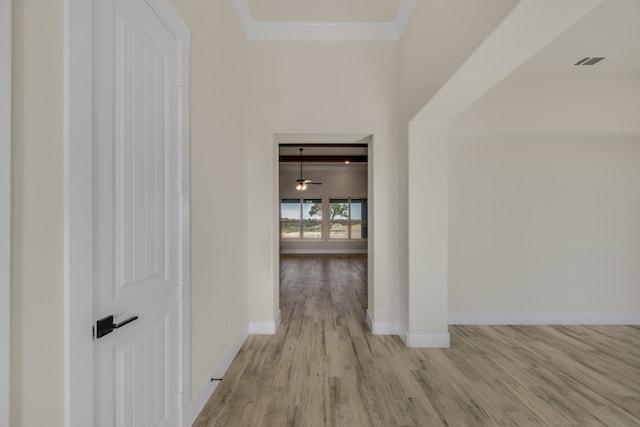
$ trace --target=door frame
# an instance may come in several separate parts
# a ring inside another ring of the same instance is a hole
[[[93,186],[92,115],[92,25],[93,19],[92,0],[64,0],[64,375],[65,427],[80,427],[93,425],[93,407],[94,389],[92,328],[94,323],[92,282],[92,262],[93,258],[92,237],[93,223],[92,214]],[[179,309],[180,339],[178,382],[183,401],[189,401],[190,381],[190,290],[189,267],[190,263],[189,242],[190,171],[189,164],[189,69],[190,31],[170,0],[145,0],[178,41],[180,67],[182,84],[178,92],[179,135],[181,150],[180,164],[182,180],[182,195],[179,214],[181,254],[179,275],[182,281],[183,295]],[[182,403],[181,424],[186,418],[187,410]]]
[[[12,66],[12,0],[0,0],[0,425],[9,425],[10,409],[10,355],[11,329],[10,325],[11,315],[11,200],[11,145],[12,125],[11,106],[12,98],[11,94]]]
[[[373,322],[375,287],[374,268],[374,240],[376,234],[374,212],[374,170],[375,134],[371,132],[359,133],[273,133],[272,138],[272,146],[273,154],[272,158],[273,200],[272,252],[274,256],[272,257],[274,304],[275,320],[273,325],[276,331],[280,321],[280,303],[279,299],[280,287],[280,266],[281,262],[280,239],[280,169],[279,150],[280,144],[341,144],[366,143],[368,156],[367,167],[368,234],[367,241],[367,292],[368,306],[365,316],[365,320],[374,334],[389,334],[389,328],[383,329]]]

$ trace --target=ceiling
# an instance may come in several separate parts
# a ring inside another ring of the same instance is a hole
[[[519,67],[510,77],[526,81],[565,78],[593,78],[597,79],[640,78],[640,0],[603,0],[599,5]],[[342,4],[339,0],[240,0],[247,2],[255,21],[284,22],[309,22],[322,26],[329,22],[376,22],[392,20],[404,0],[343,0]],[[334,147],[306,146],[304,153],[305,166],[311,163],[311,156],[328,156],[366,155],[366,148],[356,147]],[[299,156],[299,151],[295,143],[303,140],[294,135],[287,139],[280,138],[279,142],[294,143],[289,147],[281,147],[280,156]],[[586,57],[605,57],[606,59],[593,66],[575,66],[574,64]],[[291,158],[288,163],[282,163],[281,167],[296,168],[295,161]],[[338,167],[338,163],[324,163],[314,163],[315,167],[322,165]]]
[[[354,164],[359,163],[366,163],[368,160],[368,149],[366,144],[355,144],[351,145],[337,144],[303,144],[301,145],[287,144],[285,145],[280,145],[279,149],[280,163],[291,163],[298,164],[301,159],[305,164],[310,163],[319,164],[344,163],[347,159]],[[302,159],[300,156],[300,148],[303,148]]]
[[[521,78],[558,77],[596,77],[601,78],[640,77],[640,0],[604,0],[601,4],[521,66],[512,77]],[[593,66],[575,66],[574,64],[586,57],[606,57],[606,59]]]
[[[388,40],[399,39],[412,11],[415,0],[232,0],[249,40]],[[619,77],[640,75],[640,0],[604,0],[594,10],[520,67],[513,77],[572,76],[596,76]],[[574,66],[579,59],[595,56],[607,57],[595,66]]]
[[[303,156],[325,156],[329,155],[344,156],[366,156],[368,150],[366,144],[357,146],[349,145],[336,145],[332,146],[316,144],[312,146],[306,145],[301,145],[280,146],[279,153],[282,156],[299,156],[300,154],[299,148],[304,148]]]
[[[412,12],[416,0],[231,0],[248,41],[368,41],[399,40]]]

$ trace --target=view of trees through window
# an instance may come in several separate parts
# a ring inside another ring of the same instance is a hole
[[[366,210],[367,208],[366,199],[329,199],[330,214],[329,223],[330,238],[335,239],[358,239],[367,237],[366,223],[367,215]]]
[[[318,239],[322,238],[322,199],[304,199],[302,204],[303,220],[303,233],[302,238],[309,238]],[[315,206],[320,206],[320,209],[316,209]]]
[[[281,238],[286,239],[318,239],[322,238],[322,209],[315,210],[314,206],[322,206],[322,199],[283,199],[281,203]]]
[[[281,239],[322,239],[324,205],[322,199],[281,199]],[[365,239],[368,235],[367,210],[367,199],[361,198],[354,199],[350,198],[343,199],[329,199],[326,221],[330,239]]]

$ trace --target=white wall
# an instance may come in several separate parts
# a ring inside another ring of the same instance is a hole
[[[470,108],[459,115],[451,124],[451,130],[463,132],[536,133],[577,133],[624,134],[640,132],[640,78],[627,77],[599,78],[592,74],[583,75],[577,73],[560,78],[552,78],[541,76],[537,78],[520,77],[516,74],[510,76],[493,89],[477,100]]]
[[[246,156],[243,133],[247,98],[247,44],[230,2],[199,0],[173,0],[176,6],[190,28],[192,35],[191,66],[191,304],[191,394],[196,398],[207,395],[212,390],[211,375],[218,375],[237,339],[247,332],[247,265],[246,261],[247,241]]]
[[[366,163],[353,163],[348,165],[340,163],[319,166],[306,164],[303,167],[305,177],[317,182],[322,182],[322,185],[311,185],[303,193],[295,189],[296,181],[299,177],[299,165],[294,163],[280,163],[280,181],[279,190],[280,198],[320,198],[327,207],[330,198],[367,198],[367,187],[368,173]],[[358,239],[346,240],[328,239],[329,229],[325,226],[322,239],[295,240],[285,239],[280,239],[280,249],[284,253],[367,253],[367,239]]]
[[[640,78],[599,78],[595,75],[577,75],[570,78],[528,78],[514,74],[485,95],[453,121],[450,148],[449,308],[451,321],[457,323],[640,323],[640,193],[638,189],[640,176]]]
[[[450,338],[447,330],[448,234],[448,142],[447,138],[448,128],[446,123],[412,121],[410,125],[409,140],[409,183],[407,215],[409,228],[408,251],[408,321],[406,330],[402,330],[401,337],[409,347],[450,347]]]
[[[434,1],[417,1],[407,26],[401,40],[400,123],[399,156],[400,184],[398,189],[401,206],[408,206],[408,180],[409,158],[408,141],[409,123],[412,118],[429,100],[491,31],[505,16],[517,2],[513,0],[495,0],[479,2],[471,2],[464,0],[438,0]],[[401,329],[407,330],[409,322],[408,266],[407,262],[409,258],[408,245],[410,234],[406,215],[401,215],[400,220],[400,259],[403,260],[400,270],[400,297]]]
[[[12,205],[11,278],[11,427],[62,426],[64,414],[63,345],[63,76],[63,4],[61,0],[49,1],[25,0],[13,2],[13,75],[12,79],[13,99]]]
[[[377,322],[409,322],[399,313],[407,313],[406,269],[408,228],[406,222],[407,123],[511,7],[513,0],[471,5],[466,0],[419,2],[402,42],[344,43],[256,43],[248,47],[229,2],[174,0],[192,31],[191,83],[192,225],[192,393],[207,389],[208,377],[220,364],[248,322],[274,322],[278,307],[277,256],[277,151],[272,137],[277,132],[373,134],[370,156],[373,184],[369,189],[370,220],[375,223],[370,242],[371,253],[369,307]],[[637,287],[630,287],[638,254],[637,193],[628,194],[630,182],[637,182],[637,139],[612,134],[638,132],[637,86],[611,81],[608,90],[595,89],[602,103],[592,103],[588,91],[573,89],[574,103],[553,99],[545,102],[538,88],[530,85],[525,104],[519,97],[517,105],[532,107],[517,113],[508,100],[517,93],[507,88],[487,95],[505,101],[488,103],[456,122],[457,130],[476,132],[603,132],[613,138],[583,138],[579,135],[550,140],[513,136],[519,151],[500,140],[453,140],[449,166],[452,171],[450,201],[450,311],[479,313],[516,307],[520,311],[639,312]],[[11,426],[63,426],[63,329],[50,328],[42,334],[43,319],[63,324],[63,227],[62,48],[63,44],[62,1],[14,1],[12,205]],[[478,255],[489,236],[475,236],[472,242],[463,230],[496,227],[501,243],[523,243],[501,227],[507,225],[529,238],[537,264],[524,264],[527,259],[514,257],[505,272],[493,263],[504,249]],[[544,288],[533,293],[522,281],[514,288],[529,292],[530,300],[504,298],[505,285],[531,271],[531,265],[540,266],[531,277]],[[497,218],[484,212],[483,222],[474,216],[475,209],[507,205],[518,200],[517,216]],[[549,112],[549,105],[564,105],[563,111],[570,115],[578,105],[584,114],[562,118]],[[510,179],[525,180],[527,193],[505,187]],[[570,81],[552,86],[547,94],[573,87]],[[535,224],[544,233],[534,237],[523,225]],[[462,267],[465,263],[477,273],[474,283]],[[540,251],[551,246],[562,263]],[[612,293],[594,278],[609,279]],[[542,282],[555,280],[559,287],[552,289]],[[552,183],[541,170],[551,170]],[[476,191],[487,199],[470,198]],[[576,286],[584,278],[585,288]],[[498,286],[489,277],[500,279]]]
[[[517,4],[517,0],[486,0],[479,2],[471,2],[467,0],[432,0],[428,1],[417,1],[401,41],[402,102],[403,122],[408,122],[429,100],[506,15]]]
[[[424,222],[423,230],[418,231],[418,238],[428,239],[424,229],[447,230],[451,233],[447,201],[441,194],[449,195],[448,180],[448,151],[439,149],[448,145],[448,135],[438,129],[439,124],[447,126],[453,119],[521,66],[526,61],[596,6],[599,0],[589,1],[578,0],[565,2],[560,9],[550,2],[539,2],[531,0],[519,2],[506,19],[498,25],[478,48],[430,100],[412,120],[409,138],[409,223],[410,229],[408,298],[409,302],[409,329],[406,340],[409,345],[413,345],[414,319],[429,320],[428,316],[416,316],[413,312],[414,296],[419,296],[425,304],[432,303],[433,297],[442,303],[445,311],[430,310],[430,326],[423,324],[420,329],[434,330],[440,328],[433,337],[428,334],[414,338],[422,345],[448,345],[448,333],[441,327],[447,323],[447,317],[436,318],[435,314],[446,315],[446,298],[441,297],[443,289],[447,294],[449,272],[448,261],[448,242],[439,242],[433,246],[426,244],[418,247],[418,252],[414,253],[412,224]],[[414,147],[425,165],[434,164],[432,177],[411,166],[421,161],[414,158],[412,151]],[[520,99],[518,103],[512,103],[505,106],[491,105],[487,108],[515,108],[521,104],[527,105],[527,99]],[[412,185],[417,181],[426,187],[424,191],[412,191]],[[440,234],[432,232],[431,242],[437,241]],[[429,265],[412,262],[423,257]],[[545,22],[546,26],[540,26],[541,21]],[[426,126],[433,126],[432,132]],[[427,296],[424,289],[430,289]],[[439,169],[444,173],[436,174]],[[517,39],[522,43],[513,43]],[[423,144],[419,149],[416,144]]]
[[[277,152],[274,134],[281,133],[324,134],[354,133],[372,135],[369,164],[374,183],[369,188],[369,214],[373,227],[369,241],[369,254],[376,259],[370,263],[369,280],[369,308],[377,320],[397,322],[399,261],[398,219],[403,211],[398,202],[398,121],[399,55],[397,42],[334,43],[330,42],[301,42],[295,43],[252,43],[249,49],[249,70],[248,177],[251,184],[248,188],[249,284],[249,310],[251,322],[274,322],[278,312],[278,199]]]
[[[63,1],[14,1],[13,80],[12,228],[11,371],[11,426],[62,426],[64,422],[63,343],[63,108]],[[245,180],[241,162],[239,167],[227,159],[242,159],[244,155],[242,128],[246,98],[247,66],[246,43],[232,8],[227,2],[175,1],[176,5],[191,26],[193,37],[191,89],[192,207],[192,315],[191,382],[194,395],[208,385],[209,375],[219,367],[229,349],[246,330],[247,319],[246,252]],[[44,323],[61,325],[42,332]],[[231,179],[238,187],[228,188]],[[220,206],[235,206],[222,210]]]
[[[561,323],[577,321],[601,323],[632,318],[627,313],[635,313],[636,323],[640,317],[640,191],[640,137],[538,136],[478,136],[471,137],[452,136],[450,140],[449,255],[449,310],[454,322],[556,322]]]

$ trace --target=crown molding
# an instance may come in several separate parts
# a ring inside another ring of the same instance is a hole
[[[246,0],[232,0],[233,7],[239,20],[245,34],[248,40],[251,40],[250,35],[252,32],[253,20],[251,12],[248,4]]]
[[[405,28],[415,4],[415,0],[402,0],[394,21],[390,22],[370,23],[352,22],[254,22],[247,0],[231,0],[246,37],[250,41],[390,41],[399,40]]]
[[[407,25],[413,10],[415,4],[415,0],[402,0],[396,15],[395,22],[399,34],[399,38],[401,37]]]
[[[456,130],[451,130],[448,134],[452,137],[463,139],[497,139],[501,140],[518,139],[545,139],[568,140],[636,140],[640,139],[640,132],[572,132],[568,131],[564,132],[542,131],[496,131],[490,130],[484,131],[480,130],[476,131]]]

